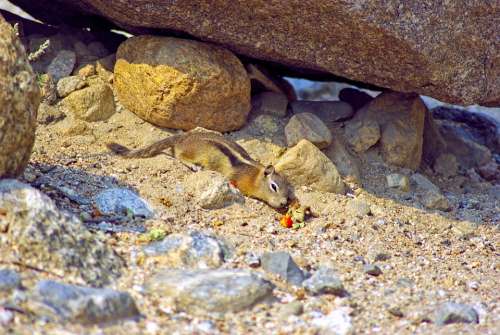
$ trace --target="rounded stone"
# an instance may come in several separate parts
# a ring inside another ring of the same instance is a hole
[[[29,161],[35,137],[37,110],[40,102],[40,94],[33,70],[28,62],[24,49],[11,26],[0,16],[0,135],[0,177],[15,177],[21,174]]]
[[[311,113],[300,113],[291,117],[291,118],[285,128],[285,133],[288,146],[291,147],[297,144],[300,140],[305,139],[316,145],[320,149],[328,147],[332,141],[332,134],[328,128],[319,117]]]
[[[117,52],[114,70],[115,75],[114,83],[118,99],[124,106],[145,120],[159,126],[164,127],[188,130],[198,126],[219,131],[231,131],[242,127],[251,108],[250,99],[250,82],[244,67],[236,56],[229,51],[211,44],[169,37],[149,36],[137,36],[129,39],[122,43]]]

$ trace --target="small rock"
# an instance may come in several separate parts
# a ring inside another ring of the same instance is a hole
[[[249,266],[253,268],[255,268],[259,267],[261,263],[260,261],[260,257],[254,253],[250,252],[248,252],[245,256],[245,263]]]
[[[442,326],[447,324],[456,323],[479,323],[479,318],[478,314],[474,308],[468,305],[451,302],[447,302],[439,306],[435,312],[434,322],[438,325]]]
[[[37,115],[37,119],[38,123],[45,125],[57,122],[65,118],[65,115],[57,105],[51,105],[47,103],[41,103],[39,106]]]
[[[86,64],[76,69],[75,70],[76,73],[79,77],[86,78],[96,75],[96,66],[93,64]]]
[[[65,77],[60,79],[57,83],[57,93],[60,98],[63,98],[67,96],[71,93],[84,87],[87,85],[85,81],[82,77],[78,76],[68,76],[70,77]]]
[[[355,120],[348,122],[345,128],[345,137],[347,141],[355,152],[360,153],[364,152],[374,145],[379,141],[381,135],[380,130],[378,123],[372,120]]]
[[[285,252],[269,252],[263,254],[261,258],[261,264],[263,269],[268,272],[279,275],[281,278],[287,282],[297,286],[301,285],[305,278],[304,274],[300,268],[296,264],[293,260],[289,253]]]
[[[195,231],[188,234],[174,234],[170,235],[161,241],[152,243],[147,246],[143,249],[146,256],[154,257],[155,262],[173,268],[197,268],[201,269],[212,268],[216,268],[220,266],[224,263],[225,258],[228,248],[224,243],[215,237],[199,232]]]
[[[343,285],[341,281],[336,274],[334,270],[326,267],[321,267],[308,279],[303,282],[303,287],[309,292],[316,295],[319,294],[332,294],[340,297],[344,297],[348,294]]]
[[[441,192],[439,188],[435,185],[427,178],[421,174],[415,173],[410,177],[411,182],[415,185],[419,194],[420,201],[426,208],[431,209],[435,209],[439,210],[446,211],[450,209],[450,204],[448,200]]]
[[[103,82],[93,82],[90,86],[73,92],[63,99],[62,102],[73,114],[76,118],[90,122],[107,120],[112,115],[115,113],[115,106],[113,93],[109,85]]]
[[[11,257],[18,259],[27,259],[41,268],[48,269],[53,273],[75,281],[85,282],[97,286],[101,286],[120,276],[124,261],[105,243],[85,228],[79,219],[67,213],[60,211],[51,199],[39,191],[18,181],[5,179],[0,182],[0,208],[6,209],[6,213],[2,217],[0,224],[6,223],[6,237],[2,241],[6,248],[13,251],[12,254],[2,255],[7,260]]]
[[[338,101],[307,101],[303,100],[299,101],[295,101],[290,104],[293,114],[310,113],[316,116],[320,119],[329,127],[333,125],[335,121],[336,122],[350,118],[354,112],[352,107],[348,104],[344,102]]]
[[[252,112],[259,114],[269,114],[277,116],[284,117],[287,113],[288,99],[284,94],[273,92],[263,92],[252,97]]]
[[[12,270],[6,269],[0,269],[0,292],[3,291],[9,291],[13,289],[18,288],[21,284],[21,279],[20,275],[16,272]]]
[[[346,307],[342,307],[332,310],[328,315],[317,318],[312,320],[312,326],[319,328],[319,335],[345,335],[349,334],[352,328],[352,324],[350,314],[350,308]]]
[[[347,87],[340,90],[339,95],[339,100],[347,103],[353,107],[354,111],[356,111],[374,99],[373,97],[366,93],[362,91],[358,90],[354,88]]]
[[[456,157],[452,154],[445,153],[438,156],[435,161],[433,167],[434,171],[442,176],[446,178],[452,177],[457,175],[459,166]]]
[[[60,50],[52,61],[47,68],[47,73],[50,74],[56,83],[62,78],[65,77],[70,76],[76,63],[76,55],[74,51],[68,50]]]
[[[187,192],[194,195],[194,196],[201,207],[207,209],[216,209],[225,207],[235,203],[241,203],[245,201],[242,195],[236,188],[232,187],[227,179],[221,174],[214,171],[205,170],[199,172],[187,175],[184,182],[185,187]]]
[[[297,145],[287,150],[275,165],[276,171],[285,176],[289,183],[296,187],[303,186],[308,186],[317,191],[330,192],[342,194],[345,192],[345,186],[335,165],[313,144],[306,140],[301,140]]]
[[[478,167],[477,169],[479,173],[479,175],[485,179],[486,180],[491,181],[500,180],[500,165],[495,162],[495,161],[491,160],[491,161],[484,165]]]
[[[389,188],[397,188],[402,191],[407,193],[410,189],[410,182],[408,177],[404,175],[403,175],[395,173],[394,174],[390,174],[386,176],[387,183]]]
[[[146,282],[146,290],[156,297],[174,299],[178,308],[194,314],[203,314],[207,312],[223,313],[228,312],[237,312],[249,308],[258,303],[272,298],[273,285],[255,274],[250,272],[239,270],[199,270],[195,271],[173,270],[163,270]]]
[[[297,144],[300,140],[305,139],[316,145],[320,149],[328,147],[332,141],[332,134],[326,125],[316,116],[310,113],[299,113],[291,117],[288,123],[285,127],[285,134],[288,146],[291,147]]]
[[[364,263],[363,268],[364,273],[374,276],[378,276],[382,274],[382,270],[376,265],[372,264],[365,264]]]
[[[361,218],[367,215],[370,215],[371,211],[370,205],[365,201],[360,199],[353,199],[348,202],[346,209],[351,215],[356,216]]]
[[[439,188],[434,184],[426,177],[423,175],[419,173],[414,173],[410,178],[412,183],[416,186],[418,190],[426,192],[430,192],[439,193],[441,192]]]
[[[63,321],[67,321],[76,322],[84,324],[93,324],[118,320],[138,316],[139,312],[132,297],[127,292],[121,292],[109,289],[100,289],[71,285],[48,280],[44,280],[37,283],[35,290],[35,300],[42,304],[33,311],[37,314],[45,315]]]
[[[442,193],[428,192],[427,193],[421,196],[420,199],[421,203],[427,208],[430,209],[434,209],[444,211],[448,211],[450,208],[450,204],[448,200]]]
[[[130,213],[135,216],[139,216],[149,218],[153,216],[153,211],[148,203],[143,199],[139,197],[136,193],[124,188],[111,188],[113,189],[108,189],[101,192],[94,197],[94,201],[97,208],[104,215],[114,215],[118,214],[123,215],[128,215]]]
[[[293,301],[283,305],[280,309],[280,314],[281,318],[286,319],[290,316],[293,315],[298,316],[302,314],[304,310],[304,306],[302,302],[298,301]]]

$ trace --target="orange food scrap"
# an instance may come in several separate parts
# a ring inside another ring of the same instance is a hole
[[[287,228],[291,228],[293,224],[293,221],[290,215],[287,213],[280,219],[280,223],[283,227]]]

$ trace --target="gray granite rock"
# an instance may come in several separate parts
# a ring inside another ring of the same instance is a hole
[[[147,292],[161,299],[174,300],[177,307],[193,314],[202,314],[208,312],[222,313],[229,312],[237,312],[251,307],[257,303],[272,299],[273,285],[252,272],[237,270],[198,270],[194,271],[176,270],[164,270],[147,280],[145,285]]]
[[[71,75],[76,63],[76,55],[74,51],[68,50],[60,50],[48,66],[47,71],[52,77],[56,83],[62,78]]]
[[[438,307],[435,312],[434,322],[440,326],[453,323],[479,323],[479,317],[477,311],[472,307],[468,305],[451,302],[446,302]]]
[[[363,271],[367,274],[374,276],[378,276],[382,274],[382,270],[376,265],[372,264],[365,264],[363,267]]]
[[[228,253],[228,247],[220,240],[213,236],[198,231],[194,231],[187,234],[174,234],[170,235],[161,241],[152,243],[148,245],[143,249],[146,256],[151,257],[155,257],[157,261],[164,265],[174,268],[216,268],[223,264]]]
[[[54,202],[40,191],[18,181],[9,179],[0,181],[0,208],[6,209],[6,213],[0,219],[0,226],[7,230],[3,241],[12,252],[12,254],[2,255],[2,258],[29,259],[31,263],[57,274],[76,281],[82,281],[97,286],[101,286],[120,276],[124,262],[106,243],[87,230],[79,219],[68,213],[59,210]]]
[[[102,214],[108,215],[117,214],[126,215],[130,213],[135,216],[139,216],[149,218],[153,216],[153,211],[149,204],[135,193],[125,188],[111,188],[113,189],[108,189],[101,192],[95,196],[94,201],[97,208]]]
[[[9,291],[18,287],[21,285],[21,279],[20,275],[16,272],[12,270],[8,269],[0,269],[0,292],[3,291]]]
[[[127,292],[122,292],[109,289],[100,289],[71,285],[48,280],[44,280],[37,283],[35,288],[33,297],[35,304],[31,303],[35,313],[62,321],[68,321],[86,324],[93,324],[118,320],[138,316],[139,312],[133,299]]]
[[[287,282],[294,285],[299,286],[301,285],[305,278],[303,271],[299,268],[293,260],[291,256],[286,252],[270,252],[262,254],[261,261],[262,268],[266,271],[277,275]]]
[[[303,282],[303,287],[309,292],[313,294],[331,294],[342,297],[346,296],[348,294],[343,285],[341,281],[338,277],[333,269],[324,267],[320,267],[312,276]]]

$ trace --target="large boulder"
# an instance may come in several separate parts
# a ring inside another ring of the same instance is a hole
[[[250,81],[242,64],[230,51],[210,44],[176,38],[152,36],[137,36],[129,39],[120,45],[116,56],[114,84],[118,98],[125,107],[147,121],[159,126],[164,127],[189,130],[198,126],[219,131],[228,131],[237,129],[243,126],[250,110]]]
[[[90,21],[83,14],[102,16],[129,30],[139,31],[143,28],[158,28],[185,32],[200,39],[220,43],[241,54],[300,68],[324,71],[355,80],[405,92],[415,92],[453,103],[468,104],[498,104],[500,100],[500,53],[498,49],[498,4],[494,1],[427,1],[424,6],[421,1],[388,0],[383,2],[371,1],[302,1],[298,0],[280,1],[251,0],[247,1],[202,1],[196,0],[174,1],[154,0],[150,1],[126,0],[121,1],[75,0],[18,0],[14,2],[42,21],[55,23],[64,22],[88,27]]]
[[[40,100],[40,94],[34,73],[28,62],[25,51],[12,27],[0,16],[0,143],[0,177],[16,177],[24,170],[30,157],[35,138],[36,122],[36,115]]]

